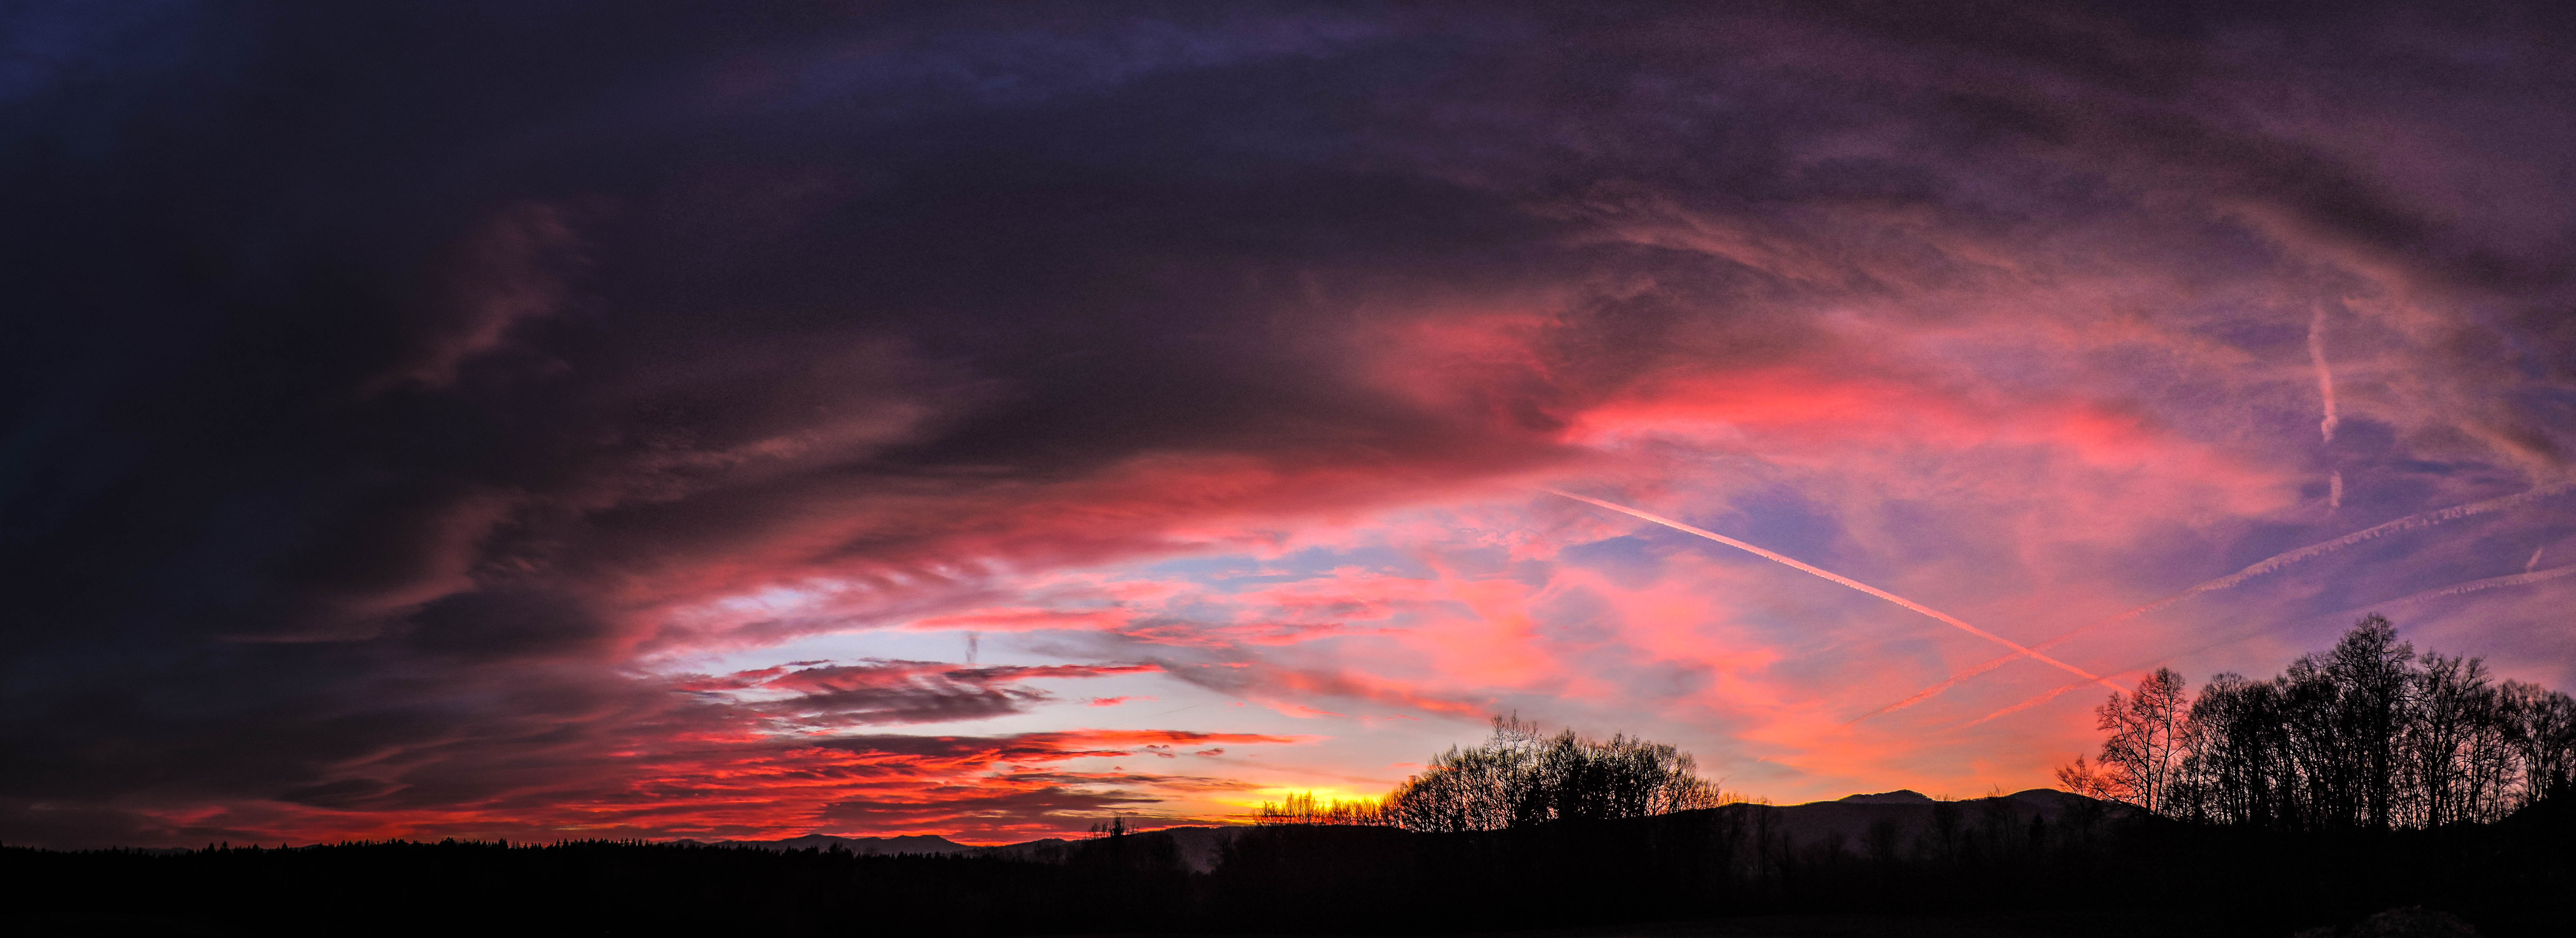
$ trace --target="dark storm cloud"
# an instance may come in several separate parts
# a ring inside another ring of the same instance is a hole
[[[786,3],[711,12],[656,5],[159,6],[140,12],[18,10],[0,97],[0,192],[14,337],[0,353],[0,567],[9,570],[0,792],[10,838],[76,843],[259,828],[299,807],[355,814],[537,804],[577,774],[654,772],[609,758],[679,738],[736,740],[771,716],[842,725],[999,716],[1036,701],[1024,674],[912,662],[803,670],[789,700],[727,705],[621,671],[644,654],[737,648],[938,612],[984,596],[998,574],[1150,550],[1195,513],[1359,505],[1562,460],[1564,415],[1674,361],[1764,361],[1812,346],[1814,326],[1779,311],[1826,292],[1890,295],[1984,273],[1936,258],[1900,271],[1853,262],[1822,286],[1767,242],[1879,251],[1824,228],[1823,209],[1938,210],[1999,242],[2167,187],[2242,209],[2277,240],[2312,239],[2433,283],[2515,295],[2498,320],[2545,320],[2566,308],[2565,231],[2522,218],[2510,243],[2403,193],[2333,139],[2294,139],[2223,106],[2228,89],[2305,81],[2372,92],[2401,72],[2459,100],[2509,93],[2563,115],[2568,87],[2548,75],[2565,35],[2540,22],[2491,64],[2470,37],[2399,43],[2380,25],[2300,39],[2274,74],[2211,74],[2202,19],[2140,23],[2074,7],[1989,5],[1964,13],[1626,6],[1598,11],[1047,5],[945,11]],[[1550,289],[1578,297],[1537,339],[1538,365],[1478,360],[1387,376],[1371,359],[1426,308],[1501,306]],[[691,617],[707,600],[823,574],[870,590],[849,615],[807,620]],[[2569,335],[2469,322],[2443,343],[2460,371],[2563,367]],[[2564,453],[2562,406],[2448,398],[2466,421],[2543,463]],[[1048,780],[975,810],[1017,816],[1141,803]],[[1711,219],[1751,232],[1731,255],[1648,233]],[[1922,159],[1816,158],[1820,145],[1882,131]],[[2145,232],[2186,260],[2270,249],[2244,240],[2185,245],[2195,220]],[[853,737],[825,748],[910,755],[908,737]],[[148,819],[233,804],[235,828]],[[1404,693],[1294,675],[1276,681],[1397,700]],[[2536,130],[2496,145],[2541,155],[2565,141]],[[889,809],[850,802],[823,816],[873,819]]]
[[[1104,101],[1104,91],[1181,68],[1240,69],[1349,43],[1331,24],[1185,22],[1140,54],[1116,28],[1056,36],[1080,11],[1024,22],[868,22],[833,9],[705,22],[629,10],[221,11],[175,7],[60,50],[12,106],[16,258],[33,274],[13,362],[8,557],[26,590],[12,609],[9,750],[17,799],[102,799],[133,808],[253,799],[398,807],[474,801],[524,784],[489,763],[581,759],[624,743],[623,721],[672,731],[732,720],[595,671],[667,627],[628,612],[818,565],[895,572],[934,594],[980,574],[924,567],[949,557],[1120,551],[1154,535],[1081,517],[1012,519],[1041,488],[1159,448],[1225,451],[1384,449],[1398,462],[1482,442],[1440,416],[1377,409],[1321,380],[1279,315],[1306,254],[1347,263],[1531,223],[1438,184],[1324,168],[1226,177],[1157,111],[1230,109],[1260,89],[1199,101]],[[998,715],[1035,693],[963,671],[904,688],[836,688],[796,698],[808,717],[877,722]],[[1351,214],[1408,205],[1361,227]]]

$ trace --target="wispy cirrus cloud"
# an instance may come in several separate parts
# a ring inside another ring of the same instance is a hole
[[[1502,712],[1683,742],[1730,785],[1781,798],[2034,784],[2092,733],[2082,713],[2056,670],[1889,604],[1677,532],[1533,493],[1580,490],[1830,570],[2115,682],[2142,666],[2261,672],[2326,637],[2328,613],[2394,598],[2423,642],[2489,656],[2502,674],[2567,684],[2560,580],[2531,560],[2576,536],[2564,499],[2573,362],[2564,160],[2576,131],[2560,27],[2521,4],[2438,18],[2405,10],[2199,11],[2185,27],[2037,1],[1955,11],[1659,8],[1577,17],[1538,5],[1455,12],[1141,8],[1116,17],[914,8],[780,20],[752,9],[671,13],[575,5],[537,19],[442,7],[219,17],[183,6],[95,27],[27,29],[5,161],[25,328],[6,349],[0,561],[17,576],[0,668],[0,840],[71,845],[348,836],[698,836],[934,831],[991,840],[1078,830],[1107,813],[1211,819],[1290,785],[1366,794]]]

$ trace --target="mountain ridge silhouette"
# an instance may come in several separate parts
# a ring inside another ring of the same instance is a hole
[[[2027,826],[2035,816],[2050,824],[2065,823],[2070,813],[2108,817],[2132,810],[2125,806],[2054,789],[2035,788],[2009,794],[1957,800],[1937,799],[1909,789],[1848,795],[1843,798],[1780,806],[1744,802],[1705,810],[1769,815],[1775,829],[1792,844],[1804,846],[1840,839],[1856,848],[1866,842],[1873,825],[1887,824],[1909,843],[1923,830],[1940,824],[1935,813],[1943,804],[1960,813],[1959,824],[2009,824]],[[998,845],[961,844],[938,835],[844,836],[814,833],[775,840],[679,840],[674,843],[775,851],[840,849],[859,855],[922,854],[1040,860],[1057,859],[1081,839],[1053,837]],[[1258,825],[1183,825],[1130,831],[1126,836],[1149,840],[1168,839],[1183,862],[1196,872],[1211,872],[1220,862],[1225,845]]]

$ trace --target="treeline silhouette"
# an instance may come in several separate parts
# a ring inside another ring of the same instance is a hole
[[[1723,804],[1678,749],[1618,735],[1605,742],[1500,718],[1488,742],[1443,754],[1381,802],[1288,799],[1245,828],[1133,832],[1121,818],[1061,847],[979,856],[862,856],[835,850],[782,851],[636,842],[351,844],[290,849],[223,848],[177,853],[0,850],[0,880],[12,886],[12,922],[29,934],[651,933],[752,928],[807,933],[1424,933],[1507,930],[1765,914],[1897,916],[1880,934],[1903,934],[1929,916],[2018,920],[2021,933],[2272,935],[2351,924],[2388,908],[2420,905],[2460,916],[2488,936],[2560,934],[2576,910],[2576,805],[2544,740],[2563,697],[2497,685],[2489,717],[2446,717],[2483,706],[2477,668],[2435,655],[2416,658],[2375,619],[2270,683],[2286,709],[2273,730],[2234,728],[2251,682],[2223,677],[2178,709],[2180,679],[2152,678],[2149,706],[2124,693],[2107,708],[2108,758],[2076,779],[2114,801],[2048,789],[1951,802],[1900,792],[1805,805]],[[2225,773],[2265,731],[2293,738],[2253,785],[2229,794]],[[2211,808],[2273,798],[2261,812]],[[2136,713],[2160,721],[2142,735]]]
[[[1635,818],[1717,806],[1717,787],[1697,776],[1693,759],[1673,746],[1617,735],[1608,740],[1585,739],[1569,729],[1549,738],[1516,716],[1495,718],[1491,740],[1468,750],[1455,747],[1433,758],[1425,771],[1406,780],[1383,800],[1383,821],[1408,830],[1430,832],[1493,831],[1559,821],[1592,821]]]
[[[1595,821],[1643,817],[1718,806],[1716,785],[1698,777],[1693,757],[1673,746],[1616,734],[1606,741],[1584,737],[1569,729],[1548,737],[1516,715],[1494,717],[1490,740],[1473,747],[1455,747],[1432,757],[1425,771],[1407,779],[1383,799],[1341,799],[1319,802],[1309,793],[1288,796],[1283,802],[1263,803],[1254,816],[1258,825],[1390,826],[1421,832],[1494,831],[1560,821]]]
[[[389,842],[286,849],[219,849],[176,854],[0,850],[0,880],[10,884],[12,930],[21,934],[443,935],[456,933],[643,934],[751,928],[828,934],[1311,933],[1436,933],[1510,930],[1749,915],[1870,913],[1902,919],[2019,917],[2089,934],[2287,935],[2304,928],[2347,924],[2391,907],[2421,905],[2462,916],[2490,937],[2562,934],[2576,889],[2569,800],[2543,801],[2499,822],[2423,829],[2298,832],[2181,822],[2044,790],[1968,801],[1782,807],[1748,803],[1639,818],[1553,822],[1493,831],[1427,833],[1380,825],[1277,825],[1240,828],[1211,870],[1192,869],[1168,832],[1111,831],[1032,858],[862,855],[629,842],[527,845]]]
[[[2303,656],[2269,681],[2219,673],[2193,698],[2182,675],[2161,668],[2143,678],[2132,694],[2115,693],[2096,710],[2100,729],[2110,733],[2097,764],[2078,759],[2057,774],[2068,790],[2124,802],[2175,819],[2292,830],[2420,828],[2497,821],[2523,808],[2576,790],[2576,702],[2568,694],[2520,682],[2496,683],[2481,659],[2415,652],[2384,616],[2364,617],[2328,651]]]

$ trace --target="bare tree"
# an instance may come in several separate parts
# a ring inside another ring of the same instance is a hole
[[[1391,823],[1378,801],[1366,799],[1334,799],[1319,802],[1311,792],[1287,795],[1280,803],[1264,802],[1255,814],[1255,824],[1266,825],[1381,826]]]
[[[2285,751],[2287,743],[2281,723],[2283,706],[2279,686],[2271,682],[2250,680],[2236,673],[2214,675],[2190,708],[2186,743],[2189,751],[2183,782],[2177,786],[2190,807],[2172,813],[2219,822],[2270,826],[2278,822],[2286,810],[2290,774]]]
[[[1495,717],[1493,735],[1484,745],[1463,749],[1455,747],[1433,758],[1427,770],[1402,782],[1382,803],[1385,822],[1415,830],[1436,831],[1495,830],[1556,820],[1595,820],[1645,816],[1717,805],[1718,788],[1697,775],[1693,757],[1670,745],[1617,735],[1606,741],[1583,738],[1569,729],[1549,737],[1515,717]]]
[[[2367,827],[2385,829],[2393,826],[2398,805],[2401,736],[2410,706],[2412,645],[2397,641],[2394,625],[2376,613],[2365,616],[2327,654],[2322,671],[2338,692],[2334,723],[2347,740],[2346,752],[2352,763],[2345,768],[2355,777],[2360,822]]]
[[[2166,795],[2183,768],[2186,754],[2185,725],[2188,714],[2186,683],[2180,674],[2168,668],[2159,668],[2141,679],[2134,694],[2124,695],[2116,691],[2096,711],[2098,729],[2109,731],[2100,759],[2108,785],[2115,798],[2155,813],[2168,808]]]
[[[2181,676],[2162,669],[2141,681],[2135,694],[2115,694],[2095,712],[2107,737],[2098,766],[2078,761],[2058,771],[2059,782],[2072,792],[2128,802],[2169,817],[2295,829],[2410,827],[2493,821],[2530,803],[2576,791],[2576,701],[2565,694],[2518,682],[2495,683],[2480,659],[2415,652],[2387,619],[2373,614],[2360,620],[2327,652],[2301,656],[2278,678],[2263,682],[2232,674],[2217,675],[2185,709]]]
[[[2576,700],[2565,693],[2522,682],[2507,681],[2502,687],[2501,704],[2508,743],[2514,748],[2519,766],[2519,806],[2547,798],[2576,794]]]
[[[2062,788],[2070,792],[2099,800],[2113,800],[2117,794],[2114,784],[2098,765],[2088,764],[2086,757],[2079,753],[2071,763],[2055,770],[2055,775]]]
[[[1463,749],[1456,747],[1434,757],[1426,770],[1399,784],[1383,801],[1389,819],[1398,826],[1423,831],[1463,831],[1498,830],[1511,826],[1532,758],[1530,751],[1514,745],[1488,745]]]
[[[2411,802],[2410,820],[2423,826],[2496,819],[2501,814],[2510,748],[2502,723],[2502,702],[2480,660],[2426,653],[2410,676],[2414,685],[2401,733],[2406,801]]]

